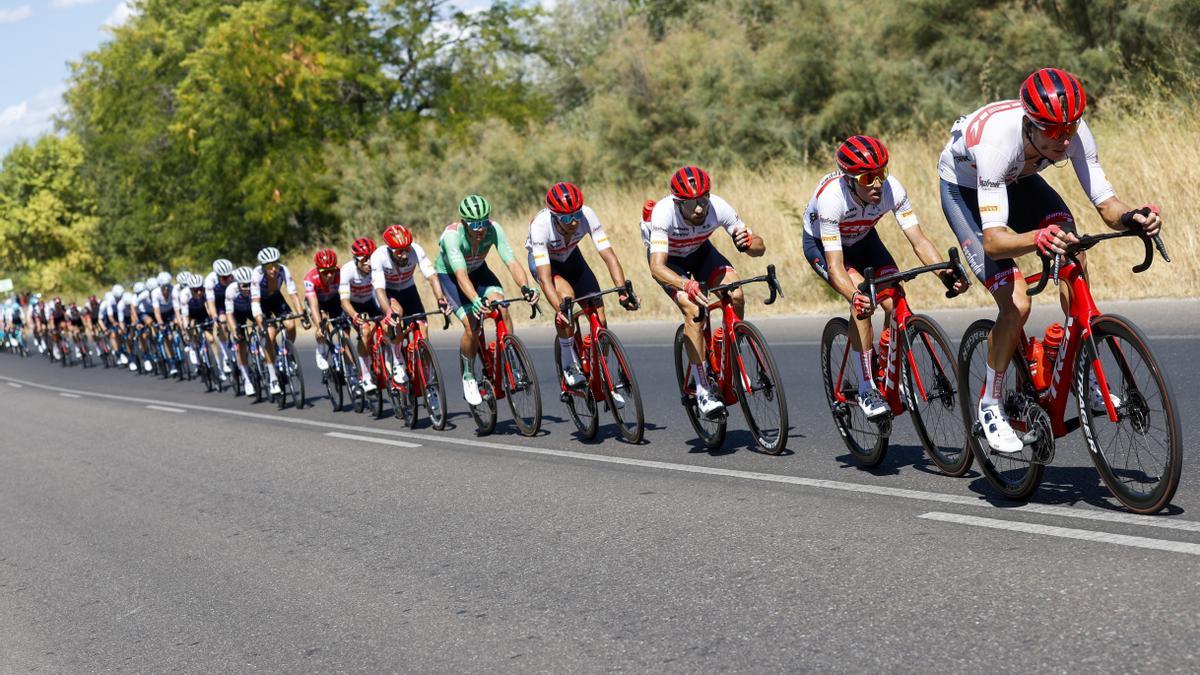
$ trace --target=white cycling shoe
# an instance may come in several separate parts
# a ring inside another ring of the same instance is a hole
[[[722,401],[709,391],[705,391],[697,394],[696,398],[699,409],[702,415],[710,418],[721,412],[725,407]]]
[[[994,451],[1007,454],[1017,453],[1023,450],[1025,444],[1016,434],[1009,424],[999,404],[984,405],[981,401],[977,410],[977,418],[982,428],[987,442]]]
[[[481,405],[483,400],[479,389],[478,384],[474,378],[463,378],[463,385],[464,399],[472,406]]]
[[[364,393],[374,392],[377,388],[377,387],[371,378],[367,378],[362,381],[362,389]]]
[[[277,380],[270,383],[269,390],[272,395],[278,395],[282,392],[280,384]]]
[[[585,378],[581,370],[578,365],[572,364],[564,368],[562,372],[563,377],[566,384],[569,388],[577,388],[581,386],[585,383]]]
[[[315,359],[319,370],[323,371],[328,370],[330,366],[328,361],[322,353],[318,351],[315,355]]]
[[[868,420],[874,420],[886,416],[890,410],[886,401],[878,390],[873,388],[869,388],[858,396],[858,405]]]
[[[245,396],[255,396],[255,389],[253,384],[250,379],[247,378],[243,380],[243,392]]]

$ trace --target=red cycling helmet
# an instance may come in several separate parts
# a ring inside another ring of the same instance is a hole
[[[356,257],[369,257],[376,249],[376,243],[370,238],[364,237],[355,240],[352,244],[351,248],[352,254]]]
[[[552,212],[556,214],[565,214],[574,213],[580,210],[584,203],[583,194],[577,186],[568,182],[558,182],[548,192],[546,196],[546,202]]]
[[[1080,119],[1086,107],[1086,94],[1082,85],[1076,76],[1057,68],[1043,68],[1030,75],[1021,86],[1020,96],[1024,112],[1034,122],[1040,126],[1058,126],[1071,124]]]
[[[888,165],[889,155],[886,147],[877,139],[862,135],[854,135],[845,140],[836,151],[836,159],[839,169],[847,175],[857,175],[865,173],[879,171]]]
[[[696,199],[709,193],[711,186],[710,176],[701,168],[694,166],[688,166],[678,170],[671,178],[671,191],[674,197],[679,200]]]
[[[330,249],[318,250],[314,257],[314,264],[319,270],[326,269],[336,268],[338,264],[337,256],[336,252]]]
[[[411,246],[413,239],[411,232],[402,225],[394,224],[386,228],[382,235],[387,246],[392,249],[406,250]]]

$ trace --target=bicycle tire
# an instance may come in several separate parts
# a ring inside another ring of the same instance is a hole
[[[991,319],[980,319],[971,324],[964,333],[960,346],[958,358],[960,407],[967,439],[981,472],[1002,496],[1017,501],[1027,500],[1038,488],[1045,467],[1044,463],[1033,461],[1033,450],[1028,446],[1019,453],[1003,454],[993,452],[982,437],[982,431],[975,431],[978,401],[976,393],[982,391],[986,378],[986,363],[988,336],[995,322]],[[1006,414],[1009,400],[1027,383],[1016,364],[1022,360],[1018,351],[1011,360],[1006,378]]]
[[[286,375],[286,387],[291,393],[294,410],[302,410],[307,404],[305,383],[302,366],[296,354],[294,344],[285,337],[284,342],[286,353],[286,365],[285,369]]]
[[[598,407],[592,391],[589,373],[585,373],[585,381],[581,388],[573,392],[566,385],[562,364],[562,352],[559,340],[555,339],[553,348],[556,368],[562,398],[568,409],[569,414],[582,440],[593,440],[598,432]]]
[[[417,355],[420,360],[420,366],[419,371],[423,379],[422,386],[422,399],[432,427],[437,430],[444,430],[447,421],[445,389],[440,364],[428,341],[422,337],[417,346]]]
[[[709,419],[700,413],[694,394],[687,393],[687,383],[688,369],[684,345],[683,328],[681,324],[676,331],[673,346],[673,352],[675,368],[681,400],[690,423],[705,447],[711,450],[723,446],[727,431],[727,414],[719,419]]]
[[[756,326],[746,321],[740,321],[735,326],[729,365],[734,378],[734,388],[748,426],[757,444],[765,453],[779,455],[785,450],[788,438],[789,426],[786,397],[773,355],[765,338]],[[762,392],[763,405],[760,412],[775,412],[775,418],[764,428],[762,416],[751,409],[752,397],[756,392]],[[739,346],[744,341],[750,348],[750,354],[753,358],[754,373],[741,371],[750,365]],[[751,381],[751,391],[745,391],[746,380]],[[770,430],[773,423],[775,431]]]
[[[1092,461],[1108,489],[1127,508],[1140,514],[1154,514],[1169,505],[1181,480],[1183,457],[1181,423],[1174,403],[1175,397],[1167,374],[1159,365],[1144,334],[1137,325],[1122,316],[1107,314],[1096,318],[1091,325],[1092,340],[1084,341],[1076,369],[1075,394],[1081,421],[1081,427]],[[1115,441],[1124,428],[1122,422],[1128,422],[1130,445],[1139,440],[1144,441],[1159,423],[1167,436],[1164,442],[1154,442],[1162,448],[1161,473],[1148,490],[1133,489],[1128,479],[1153,467],[1153,453],[1138,451],[1134,467],[1128,457],[1120,461]],[[1098,355],[1110,391],[1121,399],[1115,433],[1107,413],[1095,414],[1090,411],[1090,374]],[[1131,353],[1119,345],[1118,340],[1127,343],[1145,368],[1130,367]],[[1130,378],[1136,379],[1139,369],[1149,376],[1144,383],[1130,382]],[[1161,402],[1161,410],[1150,409],[1155,399]],[[1150,385],[1157,389],[1156,396],[1149,391]],[[1093,353],[1093,344],[1100,353]],[[1101,439],[1107,439],[1102,447]]]
[[[542,418],[542,402],[540,396],[540,387],[532,359],[530,358],[522,340],[517,335],[509,334],[504,339],[501,344],[499,369],[502,383],[513,419],[521,434],[530,437],[536,435],[540,429]],[[518,396],[523,400],[524,405],[518,404]]]
[[[600,328],[597,338],[598,343],[597,352],[605,365],[600,372],[606,395],[606,402],[614,417],[621,437],[627,442],[635,444],[641,443],[644,437],[644,410],[637,381],[623,346],[616,334],[606,328]],[[624,401],[624,405],[618,408],[614,401],[614,394],[619,394]]]
[[[488,435],[494,432],[497,421],[497,405],[493,385],[483,372],[482,352],[478,352],[470,362],[470,366],[482,399],[480,404],[474,405],[468,404],[469,411],[476,423],[478,435]],[[481,345],[480,350],[487,348]]]
[[[915,429],[929,459],[944,473],[953,477],[963,476],[973,463],[973,455],[967,443],[961,415],[954,407],[959,406],[957,356],[953,351],[949,340],[941,326],[931,317],[918,314],[908,318],[901,364],[906,401]],[[923,374],[921,365],[927,362],[930,367]],[[913,369],[914,363],[919,371],[914,375]]]
[[[820,347],[821,369],[824,389],[834,423],[849,453],[861,467],[874,467],[881,463],[886,455],[890,439],[890,415],[880,422],[871,422],[865,416],[857,402],[859,381],[861,377],[858,365],[850,362],[853,357],[846,352],[854,353],[849,344],[849,321],[842,317],[836,317],[829,320],[823,329]],[[844,401],[839,401],[835,393],[836,375],[841,375],[840,392]]]

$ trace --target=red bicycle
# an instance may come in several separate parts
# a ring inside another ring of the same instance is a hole
[[[868,420],[858,405],[860,370],[857,354],[851,349],[848,319],[840,317],[831,319],[824,328],[821,343],[821,363],[825,389],[834,421],[851,455],[863,466],[876,466],[882,461],[887,451],[894,417],[911,410],[914,425],[927,455],[939,469],[951,476],[961,476],[970,468],[972,456],[967,446],[958,411],[958,379],[957,362],[949,340],[941,326],[930,316],[912,313],[902,286],[895,286],[895,307],[888,326],[881,332],[876,352],[879,366],[873,369],[876,386],[890,406],[890,413],[878,420]],[[956,249],[949,249],[949,261],[876,277],[872,268],[864,270],[864,282],[858,287],[876,304],[878,286],[895,282],[911,281],[922,274],[944,270],[952,270],[958,279],[967,279]],[[946,298],[958,295],[950,288],[955,280],[943,281],[947,286]]]
[[[437,310],[404,316],[400,319],[402,327],[400,335],[401,346],[406,356],[405,363],[408,384],[399,388],[400,406],[396,414],[407,423],[410,428],[415,428],[418,420],[417,400],[421,399],[429,416],[432,427],[439,430],[444,429],[447,421],[442,373],[439,363],[426,335],[427,325],[423,319],[435,314],[443,319],[443,330],[449,329],[449,317]]]
[[[1051,339],[1045,344],[1023,336],[1009,366],[1003,406],[1013,428],[1026,444],[1020,453],[1002,454],[991,450],[974,415],[986,378],[987,338],[995,322],[981,319],[969,326],[960,345],[959,359],[961,408],[969,442],[985,476],[1007,498],[1024,501],[1038,488],[1045,466],[1054,459],[1055,439],[1081,427],[1090,456],[1105,485],[1122,504],[1138,513],[1155,513],[1169,504],[1179,484],[1182,467],[1182,444],[1180,424],[1168,378],[1157,362],[1142,331],[1132,321],[1117,315],[1099,313],[1077,255],[1108,239],[1138,236],[1144,241],[1145,257],[1132,272],[1146,271],[1154,260],[1152,241],[1165,261],[1171,262],[1159,237],[1149,238],[1138,229],[1100,235],[1082,235],[1063,257],[1043,258],[1043,272],[1029,277],[1029,295],[1040,293],[1051,278],[1071,284],[1071,301],[1061,345],[1053,345],[1060,329],[1050,331]],[[1065,419],[1070,394],[1076,397],[1078,416]]]
[[[497,420],[497,398],[507,399],[516,426],[523,435],[532,436],[538,433],[542,419],[542,405],[539,386],[533,363],[522,340],[510,331],[500,310],[515,302],[526,302],[522,299],[485,302],[483,315],[474,323],[473,328],[479,349],[471,365],[482,399],[481,404],[468,406],[481,435],[493,433]],[[496,338],[490,341],[486,340],[485,323],[488,319],[493,322]],[[535,303],[531,308],[531,319],[538,315],[538,307]]]
[[[622,438],[631,443],[641,443],[644,433],[644,414],[638,385],[622,344],[615,334],[600,322],[598,307],[589,301],[614,293],[626,293],[633,297],[632,283],[627,280],[624,286],[609,289],[577,298],[563,297],[560,309],[575,325],[574,346],[580,367],[587,380],[583,387],[570,388],[562,374],[563,354],[556,339],[554,351],[561,389],[560,398],[567,406],[572,419],[582,437],[589,440],[596,436],[598,429],[598,401],[603,401],[607,409],[612,412]],[[588,322],[587,334],[580,330],[579,321],[581,313]],[[581,307],[582,313],[573,312],[575,303]]]
[[[756,326],[737,317],[728,294],[735,289],[752,283],[767,283],[770,295],[763,303],[770,306],[782,294],[773,265],[768,265],[767,274],[715,287],[703,292],[717,296],[717,301],[703,308],[696,322],[703,322],[703,332],[711,374],[710,391],[718,392],[726,406],[739,403],[757,445],[768,453],[780,454],[786,446],[789,431],[786,400],[776,365],[765,338]],[[702,414],[696,399],[696,391],[684,346],[684,326],[680,325],[674,338],[674,363],[683,405],[693,427],[708,449],[720,447],[725,441],[728,417],[726,408],[712,418]],[[711,324],[713,309],[718,311],[720,324],[714,329]]]
[[[371,398],[369,403],[377,420],[383,418],[385,397],[390,401],[393,413],[396,417],[407,420],[407,409],[411,401],[406,391],[407,387],[396,382],[393,375],[391,338],[395,335],[395,327],[387,324],[385,316],[364,317],[362,323],[372,323],[376,326],[371,332],[366,344],[369,355],[368,367],[370,372],[363,377],[371,377],[376,387],[374,391],[366,394],[362,398]]]

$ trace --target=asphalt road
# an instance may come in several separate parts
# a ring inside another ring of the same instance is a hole
[[[58,368],[39,358],[0,357],[0,668],[15,671],[646,671],[1197,671],[1198,663],[1200,528],[1196,459],[1200,302],[1106,305],[1139,321],[1168,370],[1184,417],[1184,479],[1169,514],[1134,516],[1113,505],[1076,436],[1063,439],[1042,490],[1024,507],[999,500],[977,472],[955,480],[941,475],[923,457],[910,422],[899,419],[886,462],[871,472],[855,467],[836,433],[820,388],[817,341],[824,318],[761,319],[787,383],[792,432],[787,455],[755,453],[736,410],[726,448],[710,452],[695,442],[674,390],[670,324],[618,325],[644,392],[648,432],[640,447],[622,443],[606,422],[596,443],[580,443],[561,403],[544,393],[556,386],[547,329],[522,325],[542,382],[546,420],[542,436],[517,436],[503,405],[497,434],[479,439],[459,397],[451,395],[452,429],[407,431],[396,421],[334,411],[323,397],[297,412],[124,372]],[[953,337],[979,313],[935,313]],[[435,335],[444,369],[452,371],[454,334]]]

